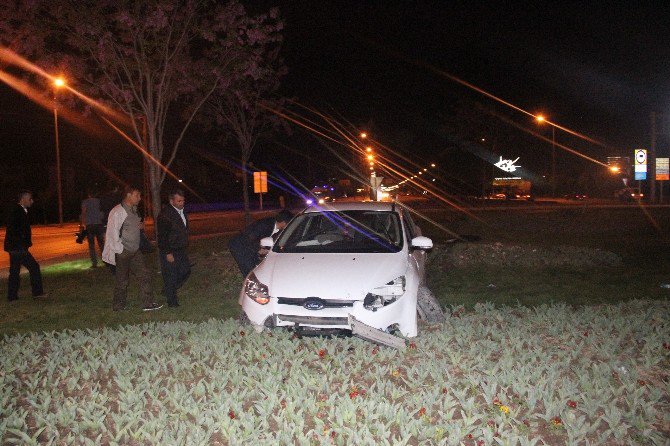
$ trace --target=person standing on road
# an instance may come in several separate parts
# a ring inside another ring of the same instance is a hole
[[[137,207],[141,199],[141,191],[136,187],[128,185],[124,189],[122,202],[114,207],[109,214],[102,258],[104,262],[115,266],[115,284],[113,302],[113,311],[126,310],[127,292],[131,270],[138,277],[143,298],[143,311],[157,310],[162,307],[153,301],[151,285],[151,276],[145,262],[143,254],[140,250],[140,231],[145,227],[138,213]]]
[[[293,216],[289,210],[282,210],[274,217],[267,217],[254,222],[244,229],[239,235],[232,238],[229,244],[229,249],[237,264],[243,276],[245,277],[261,262],[261,257],[265,252],[260,246],[260,240],[266,237],[278,235],[280,231],[284,229]]]
[[[157,240],[161,265],[161,271],[164,283],[163,291],[169,307],[179,307],[177,296],[177,291],[183,284],[189,276],[191,271],[191,265],[186,251],[188,244],[188,220],[184,212],[185,194],[181,189],[176,189],[169,194],[169,203],[163,207],[158,217],[157,230]]]
[[[8,284],[8,301],[18,300],[18,292],[20,284],[20,272],[21,266],[26,267],[29,272],[33,299],[49,296],[44,293],[40,266],[29,251],[32,244],[30,223],[28,217],[28,209],[34,204],[31,191],[24,190],[19,193],[18,202],[9,209],[4,244],[4,250],[10,254],[10,264]]]
[[[81,206],[81,224],[86,230],[92,269],[97,267],[97,259],[95,245],[96,239],[101,253],[104,248],[104,228],[102,220],[101,201],[92,191],[89,191],[86,199],[83,200]]]

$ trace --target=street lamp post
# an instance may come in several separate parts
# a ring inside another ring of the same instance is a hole
[[[58,204],[59,224],[62,225],[63,221],[62,189],[60,155],[58,121],[58,102],[57,93],[59,88],[63,87],[65,83],[63,79],[59,77],[54,80],[54,119],[55,139],[56,161],[57,189]]]
[[[536,120],[539,124],[546,122],[551,126],[552,132],[552,155],[551,178],[551,184],[552,196],[556,197],[556,158],[555,129],[555,125],[548,121],[546,119],[543,115],[537,115]]]
[[[556,195],[556,163],[555,130],[555,126],[551,125],[552,131],[552,196],[555,197]]]

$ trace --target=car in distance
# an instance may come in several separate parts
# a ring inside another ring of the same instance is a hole
[[[588,195],[576,192],[572,192],[574,193],[567,194],[562,197],[569,200],[575,200],[582,201],[586,199]]]
[[[342,202],[310,207],[293,218],[274,243],[271,237],[261,240],[261,246],[271,248],[265,258],[246,278],[239,296],[243,319],[247,319],[259,331],[266,327],[294,327],[304,332],[351,331],[350,316],[371,327],[391,333],[397,331],[407,337],[417,336],[417,293],[424,280],[426,251],[432,248],[432,240],[422,236],[420,230],[414,223],[407,208],[393,202]]]
[[[615,192],[615,197],[624,202],[640,201],[644,199],[644,194],[639,187],[626,187]]]
[[[334,188],[325,185],[323,186],[316,186],[310,190],[308,195],[305,200],[306,205],[310,205],[317,204],[322,205],[325,203],[334,201],[333,194]]]

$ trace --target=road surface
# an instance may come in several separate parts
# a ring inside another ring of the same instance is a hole
[[[75,234],[78,230],[78,223],[66,223],[61,226],[57,225],[36,225],[32,227],[32,237],[33,245],[29,250],[42,266],[63,261],[88,258],[88,244],[85,239],[83,245],[75,242]],[[233,234],[238,232],[243,226],[243,211],[221,211],[219,212],[194,213],[189,214],[190,230],[192,236],[200,237]],[[9,255],[3,252],[4,255],[0,254],[0,277],[7,277],[9,264]],[[254,218],[261,218],[277,211],[259,211],[253,213]],[[147,221],[147,230],[149,234],[153,234],[153,222]],[[4,226],[0,231],[0,244],[4,243],[5,231]]]

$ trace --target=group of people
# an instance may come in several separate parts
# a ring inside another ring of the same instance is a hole
[[[144,222],[138,211],[138,205],[141,199],[141,191],[133,186],[126,186],[120,203],[111,210],[108,217],[102,259],[105,263],[114,267],[115,283],[112,308],[115,312],[127,309],[127,294],[130,272],[137,276],[140,284],[144,311],[158,310],[164,305],[154,302],[151,284],[151,275],[147,267],[141,246],[144,235]],[[188,220],[184,213],[185,195],[181,189],[175,189],[169,195],[169,202],[161,211],[157,220],[157,238],[164,286],[163,293],[169,307],[178,307],[177,291],[190,275],[191,265],[186,252],[188,244]]]
[[[115,279],[112,307],[114,311],[127,310],[127,296],[130,274],[137,276],[141,290],[143,311],[159,310],[163,305],[155,302],[151,284],[151,274],[145,262],[143,245],[149,243],[144,232],[144,222],[138,210],[142,192],[137,187],[130,185],[124,188],[121,201],[109,211],[106,222],[100,199],[91,193],[82,201],[81,223],[86,230],[92,269],[97,267],[96,242],[102,253],[102,261],[112,269]],[[192,265],[187,254],[189,238],[189,220],[184,212],[185,194],[182,189],[175,189],[168,195],[168,203],[162,209],[156,221],[157,242],[163,281],[163,294],[169,307],[180,307],[177,291],[189,277]],[[9,209],[4,248],[10,255],[10,265],[8,289],[8,301],[18,300],[21,266],[26,267],[29,273],[33,298],[48,297],[43,288],[40,266],[29,251],[32,244],[28,210],[33,203],[32,193],[26,190],[19,193],[18,202]],[[265,237],[276,237],[293,216],[288,210],[282,210],[275,216],[261,219],[251,224],[229,242],[229,249],[244,277],[258,264],[266,253],[260,246],[260,240]]]

